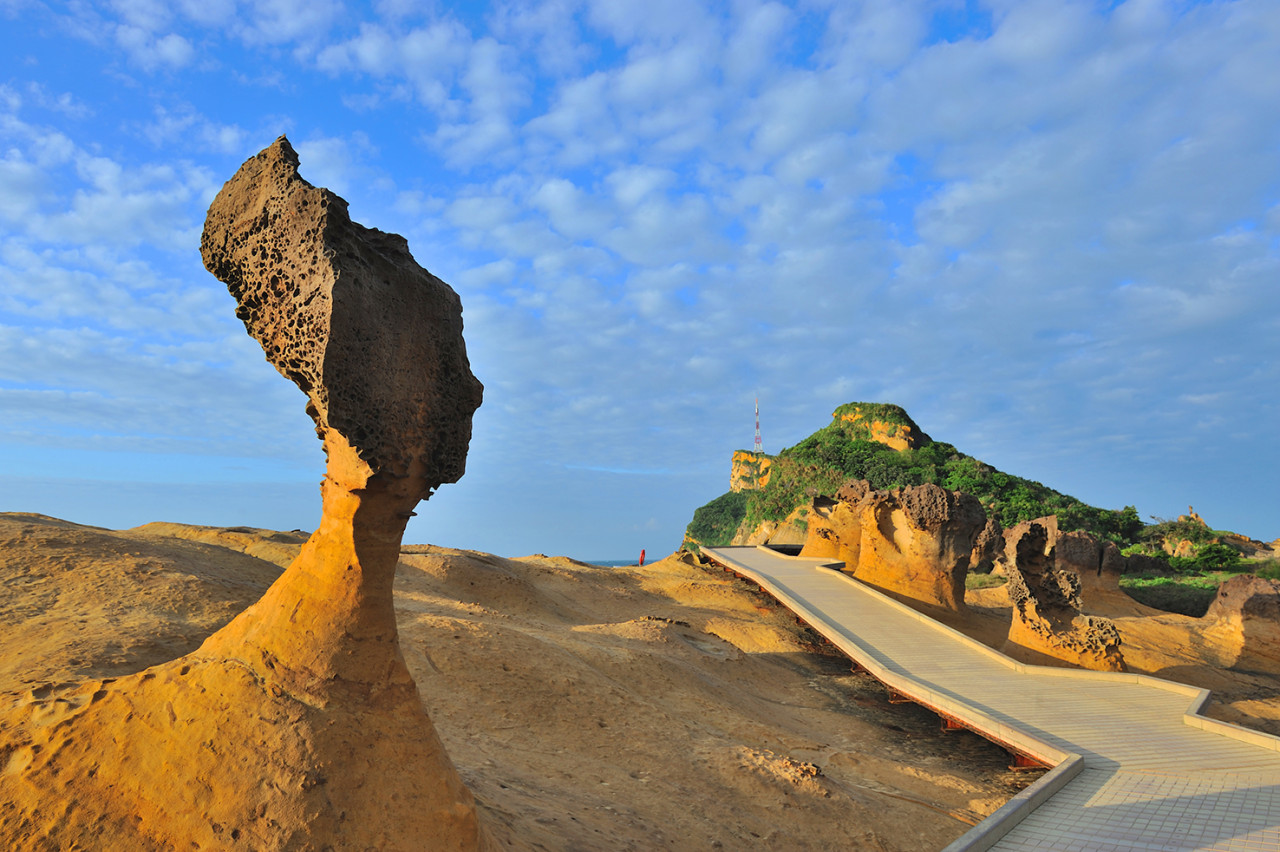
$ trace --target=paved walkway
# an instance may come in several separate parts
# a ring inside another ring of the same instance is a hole
[[[1060,850],[1066,852],[1150,852],[1154,850],[1280,851],[1280,739],[1204,718],[1196,713],[1209,698],[1206,691],[1145,676],[1023,666],[828,567],[830,561],[788,557],[761,547],[704,548],[710,558],[752,579],[890,687],[947,716],[1057,767],[946,850]]]

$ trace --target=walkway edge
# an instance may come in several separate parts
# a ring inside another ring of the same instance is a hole
[[[855,639],[825,628],[824,620],[769,579],[724,552],[735,548],[703,548],[703,552],[719,563],[750,578],[884,684],[945,717],[950,717],[1016,751],[1022,751],[1054,768],[952,843],[942,852],[985,852],[1084,769],[1083,756],[1062,750],[1030,734],[999,721],[966,702],[935,692],[918,679],[886,669]],[[1190,700],[1182,719],[1186,725],[1280,753],[1280,738],[1205,717],[1200,712],[1210,698],[1210,691],[1146,675],[1039,666],[1023,664],[873,588],[837,568],[844,563],[783,554],[761,545],[751,549],[767,550],[772,557],[811,563],[816,571],[833,574],[936,631],[946,634],[1014,671],[1075,679],[1129,682],[1186,695]]]
[[[1084,769],[1084,758],[1079,755],[1073,755],[1012,798],[942,850],[941,852],[986,852],[1038,807],[1058,792]]]
[[[756,545],[753,549],[768,551],[772,556],[797,561],[812,562],[817,570],[832,574],[878,598],[897,610],[937,631],[948,635],[1005,666],[1020,673],[1033,672],[1039,675],[1091,680],[1106,680],[1135,683],[1188,696],[1191,700],[1183,716],[1184,725],[1215,733],[1265,749],[1280,752],[1280,738],[1231,723],[1210,718],[1201,714],[1211,697],[1211,691],[1144,674],[1094,671],[1076,668],[1031,665],[1017,661],[981,642],[922,613],[839,569],[843,562],[827,562],[810,557],[793,556],[775,551],[763,545]]]

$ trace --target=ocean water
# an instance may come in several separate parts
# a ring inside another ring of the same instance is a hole
[[[637,564],[637,559],[628,560],[580,560],[600,567],[614,567],[633,566]]]

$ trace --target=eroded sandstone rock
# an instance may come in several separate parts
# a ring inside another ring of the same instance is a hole
[[[1082,593],[1087,603],[1091,594],[1101,593],[1105,594],[1120,593],[1119,580],[1125,569],[1126,559],[1113,542],[1102,540],[1086,532],[1074,531],[1060,534],[1053,549],[1056,567],[1074,572],[1080,579]]]
[[[1004,543],[1003,529],[998,519],[994,517],[988,517],[984,526],[975,539],[973,550],[971,554],[969,570],[975,573],[991,573],[1003,549]]]
[[[187,657],[114,681],[35,690],[0,719],[0,753],[18,755],[2,825],[46,825],[9,841],[8,848],[102,848],[403,849],[473,850],[490,847],[472,800],[435,733],[399,649],[391,588],[405,525],[418,502],[463,474],[473,414],[483,389],[470,371],[463,342],[460,299],[448,286],[417,265],[402,238],[352,223],[343,199],[300,178],[297,155],[283,137],[241,166],[211,205],[201,245],[206,266],[227,284],[248,330],[261,343],[269,361],[303,390],[327,456],[322,522],[291,565],[259,600]],[[58,821],[39,820],[35,810],[48,801],[76,802]]]
[[[763,489],[770,480],[773,459],[769,455],[743,450],[733,452],[731,463],[731,473],[730,490],[734,492]]]
[[[965,579],[975,542],[986,523],[985,513],[976,498],[929,484],[885,491],[873,491],[866,481],[852,481],[840,489],[835,502],[815,500],[809,518],[808,538],[802,555],[839,558],[859,580],[922,603],[958,611],[964,608]]]
[[[1007,574],[1007,568],[1017,564],[1017,545],[1030,531],[1033,524],[1042,528],[1045,540],[1044,549],[1054,548],[1059,533],[1056,514],[1043,517],[1022,522],[1005,530],[999,552],[996,558],[994,573],[1001,575]]]
[[[1057,546],[1050,544],[1052,530],[1045,525],[1032,520],[1005,532],[1005,572],[1008,577],[1007,591],[1013,605],[1012,622],[1004,652],[1022,661],[1039,664],[1061,662],[1096,670],[1125,671],[1119,632],[1109,619],[1086,615],[1081,612],[1081,567],[1096,577],[1100,576],[1103,549],[1091,535],[1072,533],[1057,535]],[[1057,550],[1065,543],[1065,557],[1060,564]],[[1114,570],[1114,557],[1107,570]]]
[[[1236,576],[1221,585],[1204,618],[1206,643],[1217,657],[1216,664],[1237,670],[1280,673],[1280,581],[1261,578],[1249,574]]]

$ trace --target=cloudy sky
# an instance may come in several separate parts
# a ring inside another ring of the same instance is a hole
[[[309,530],[317,523],[323,458],[298,390],[270,367],[233,314],[234,302],[199,262],[198,238],[209,201],[242,161],[285,132],[299,151],[303,176],[346,197],[357,222],[406,235],[417,260],[460,292],[472,368],[485,384],[466,477],[422,506],[405,539],[519,555],[541,552],[610,560],[673,551],[694,508],[727,490],[731,451],[751,446],[757,396],[766,450],[776,452],[826,424],[835,406],[855,399],[900,403],[929,434],[997,466],[1106,507],[1135,504],[1143,516],[1177,516],[1191,503],[1213,524],[1269,540],[1280,534],[1280,5],[1271,0],[1091,2],[556,0],[483,4],[324,0],[0,0],[0,510],[33,511],[117,529],[155,520]]]

